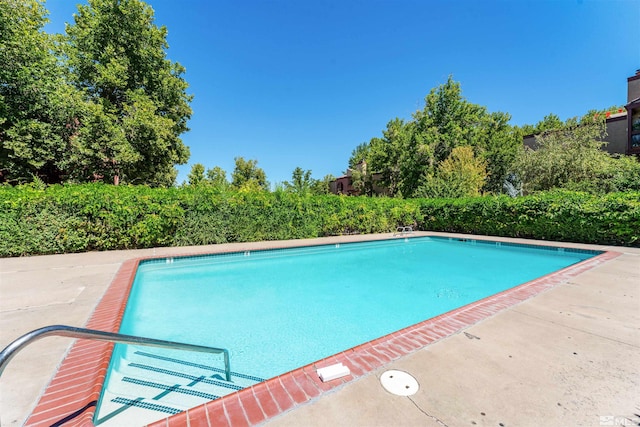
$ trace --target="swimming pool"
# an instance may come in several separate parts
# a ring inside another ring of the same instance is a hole
[[[522,246],[472,240],[429,238],[413,238],[369,243],[343,244],[272,251],[244,252],[214,256],[164,259],[143,262],[139,267],[120,330],[124,333],[230,348],[232,370],[257,380],[275,376],[422,321],[594,256],[599,252]],[[112,366],[115,371],[143,352],[139,349],[121,347],[115,351]],[[181,355],[178,359],[193,365],[212,364],[200,355]],[[105,390],[109,390],[111,380],[120,381],[123,376],[110,374]],[[154,352],[156,358],[172,359],[177,356]],[[474,274],[464,273],[462,267]]]

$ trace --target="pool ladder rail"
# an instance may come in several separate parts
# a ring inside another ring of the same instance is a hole
[[[0,378],[8,362],[22,349],[32,342],[48,336],[61,336],[65,337],[106,341],[117,343],[175,349],[207,353],[218,354],[222,353],[224,358],[226,381],[231,381],[231,374],[229,353],[228,349],[203,346],[129,335],[115,333],[63,325],[50,325],[32,331],[22,336],[11,343],[4,349],[0,353]]]
[[[398,226],[396,230],[393,235],[394,236],[404,236],[408,234],[413,234],[414,232],[413,227],[411,226]]]

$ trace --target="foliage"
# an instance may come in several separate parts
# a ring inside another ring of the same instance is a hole
[[[444,199],[420,199],[420,206],[424,221],[419,224],[420,229],[474,234],[600,244],[622,245],[640,247],[640,192],[611,193],[603,195],[557,190],[556,191],[515,198],[504,196],[488,196],[476,198]]]
[[[564,122],[556,114],[550,113],[535,125],[524,125],[520,130],[523,135],[537,135],[548,131],[560,129],[564,128]]]
[[[594,119],[599,120],[605,119],[613,114],[625,111],[623,106],[612,106],[608,108],[600,110],[590,110],[582,116],[579,120],[576,118],[570,118],[565,122],[562,121],[559,116],[552,113],[548,114],[540,121],[534,125],[527,124],[521,127],[515,127],[523,136],[530,135],[536,135],[555,130],[560,130],[570,128],[577,123],[582,123],[593,122]]]
[[[188,185],[201,185],[205,180],[205,169],[204,165],[200,163],[197,163],[192,166],[191,170],[188,175],[187,179]]]
[[[347,166],[351,169],[355,169],[357,166],[368,158],[369,150],[369,144],[365,142],[360,144],[353,150]]]
[[[229,186],[229,182],[227,180],[226,175],[226,171],[219,167],[220,166],[216,166],[212,169],[208,169],[206,173],[206,182],[211,185],[215,187],[221,188],[225,188]]]
[[[98,250],[140,248],[172,244],[175,230],[184,213],[177,202],[175,190],[170,189],[160,193],[146,187],[112,186],[97,184],[82,185],[50,186],[43,190],[36,186],[0,187],[0,202],[2,206],[0,217],[0,253],[5,256],[16,255],[72,252]]]
[[[382,138],[373,138],[369,144],[369,168],[375,172],[381,172],[381,184],[387,188],[390,196],[412,196],[414,188],[426,166],[433,166],[424,161],[427,155],[424,151],[425,146],[417,146],[416,141],[415,127],[413,122],[406,123],[400,119],[396,118],[388,123]]]
[[[186,186],[179,188],[152,188],[145,186],[115,186],[99,184],[41,186],[43,185],[0,186],[0,256],[10,256],[184,245],[198,245],[231,242],[304,238],[356,233],[373,233],[394,231],[398,226],[413,225],[415,229],[590,243],[625,245],[640,247],[640,192],[611,193],[603,195],[564,191],[557,191],[515,198],[504,196],[491,196],[451,199],[409,199],[302,195],[284,191],[269,192],[225,189],[214,186]]]
[[[431,90],[425,99],[424,109],[414,112],[412,120],[406,121],[397,118],[389,122],[382,135],[356,147],[349,160],[354,188],[364,195],[373,195],[374,183],[384,187],[392,197],[461,197],[487,193],[498,194],[506,192],[512,195],[561,188],[601,193],[638,189],[638,166],[625,156],[613,157],[604,152],[605,120],[611,113],[621,111],[618,106],[603,110],[590,110],[582,118],[571,118],[564,122],[556,115],[550,113],[534,126],[512,127],[508,124],[509,115],[501,112],[488,112],[485,107],[471,103],[462,97],[460,85],[450,77],[446,83]],[[537,151],[522,147],[522,136],[536,133]],[[469,147],[473,152],[467,153],[466,172],[461,157],[456,160],[450,156],[459,147]]]
[[[523,183],[524,192],[529,193],[557,188],[565,188],[600,193],[640,189],[640,163],[627,156],[611,156],[601,148],[606,144],[602,141],[605,132],[603,116],[599,119],[594,120],[592,115],[588,114],[581,120],[573,119],[564,124],[562,129],[544,132],[536,137],[538,148],[534,150],[523,148],[515,164],[514,169]]]
[[[321,179],[315,180],[312,185],[311,189],[311,193],[317,195],[324,195],[331,194],[331,188],[330,186],[331,182],[335,180],[335,177],[331,174],[327,174]]]
[[[590,178],[579,181],[572,181],[563,187],[571,190],[595,193],[623,192],[624,191],[636,191],[640,190],[640,162],[633,156],[620,155],[616,156],[608,156],[602,156],[601,161],[595,164],[595,169],[591,171]]]
[[[42,31],[47,12],[41,0],[8,0],[0,2],[0,139],[0,180],[14,184],[31,181],[37,177],[47,183],[96,181],[134,183],[168,186],[173,184],[177,172],[173,165],[185,163],[190,152],[179,136],[188,130],[186,124],[191,114],[183,67],[166,59],[166,28],[154,26],[152,8],[139,0],[91,0],[85,5],[79,5],[74,24],[68,25],[66,35],[48,35]]]
[[[350,165],[364,157],[370,170],[381,174],[380,184],[386,187],[391,196],[414,197],[425,192],[425,188],[433,187],[433,177],[437,175],[438,166],[448,158],[456,147],[467,146],[473,148],[474,155],[482,160],[487,172],[481,191],[501,193],[504,179],[509,173],[521,142],[521,134],[508,125],[509,114],[499,112],[489,113],[485,107],[471,103],[462,97],[460,85],[450,77],[446,83],[432,90],[425,99],[424,109],[415,112],[411,121],[406,122],[397,118],[389,122],[381,138],[372,138],[367,145],[360,145],[354,151],[350,160]],[[361,184],[356,179],[356,184],[367,186],[366,177],[359,177]]]
[[[187,185],[192,186],[209,186],[216,187],[220,189],[226,189],[230,185],[226,178],[226,172],[218,166],[216,166],[212,169],[207,169],[205,174],[205,169],[204,165],[200,163],[196,163],[192,167],[190,172],[187,177]]]
[[[374,195],[374,175],[368,172],[367,163],[363,161],[355,169],[351,170],[352,185],[354,189],[358,195],[370,196]]]
[[[328,194],[330,193],[330,186],[329,188],[330,181],[334,179],[332,175],[327,175],[321,180],[314,179],[311,175],[312,174],[311,170],[304,171],[301,167],[296,167],[292,173],[292,177],[291,181],[285,181],[282,186],[282,190],[289,192],[302,195],[305,194],[313,194],[317,195]]]
[[[263,169],[257,167],[258,160],[251,160],[245,161],[243,157],[235,157],[235,168],[232,174],[232,187],[236,189],[253,190],[269,190],[269,184],[266,179],[266,175]]]
[[[193,97],[186,94],[187,83],[182,76],[185,70],[181,65],[166,59],[167,28],[154,25],[154,13],[150,6],[139,0],[125,0],[116,2],[109,0],[89,0],[87,5],[79,5],[74,24],[67,26],[66,59],[71,81],[83,93],[88,106],[82,119],[74,160],[77,165],[72,176],[79,181],[102,179],[108,182],[146,183],[157,186],[173,185],[177,172],[173,165],[186,163],[190,150],[181,142],[180,135],[188,130],[186,123],[191,114],[189,103]]]
[[[304,171],[301,167],[296,167],[292,173],[292,177],[291,182],[287,181],[284,182],[284,186],[285,190],[291,192],[301,194],[305,194],[309,192],[313,184],[313,180],[311,176],[311,170]]]
[[[468,197],[479,196],[487,176],[486,169],[486,165],[484,161],[475,157],[472,148],[468,146],[458,146],[452,150],[448,158],[439,164],[435,174],[427,176],[420,188],[418,189],[418,193],[423,197],[445,198]]]
[[[3,0],[0,4],[0,80],[0,180],[16,183],[29,181],[37,177],[47,183],[59,183],[65,179],[69,165],[69,150],[78,123],[76,118],[81,108],[79,94],[64,80],[63,71],[58,65],[54,53],[55,47],[54,38],[41,30],[46,23],[46,11],[41,1],[33,0]]]

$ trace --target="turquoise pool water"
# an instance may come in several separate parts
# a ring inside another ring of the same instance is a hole
[[[232,370],[260,378],[269,378],[315,361],[584,260],[598,254],[592,251],[580,251],[429,237],[370,242],[157,260],[144,262],[139,266],[120,330],[123,333],[230,349]],[[193,363],[210,363],[211,356],[204,354],[181,354]],[[118,358],[127,356],[128,348],[119,345],[111,365],[116,370],[119,366]],[[171,354],[175,352],[154,349],[154,353]]]

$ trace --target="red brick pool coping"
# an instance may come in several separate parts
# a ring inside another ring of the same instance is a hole
[[[149,426],[252,426],[306,403],[331,390],[338,388],[391,362],[462,330],[505,309],[517,304],[620,255],[618,252],[608,251],[579,263],[419,323],[268,380],[153,423]],[[93,426],[93,418],[110,360],[113,344],[89,340],[79,339],[73,345],[27,421],[25,426]],[[146,258],[136,258],[124,262],[87,323],[86,328],[117,332],[119,328],[138,264]],[[340,362],[349,367],[352,375],[324,383],[317,377],[316,369]]]

